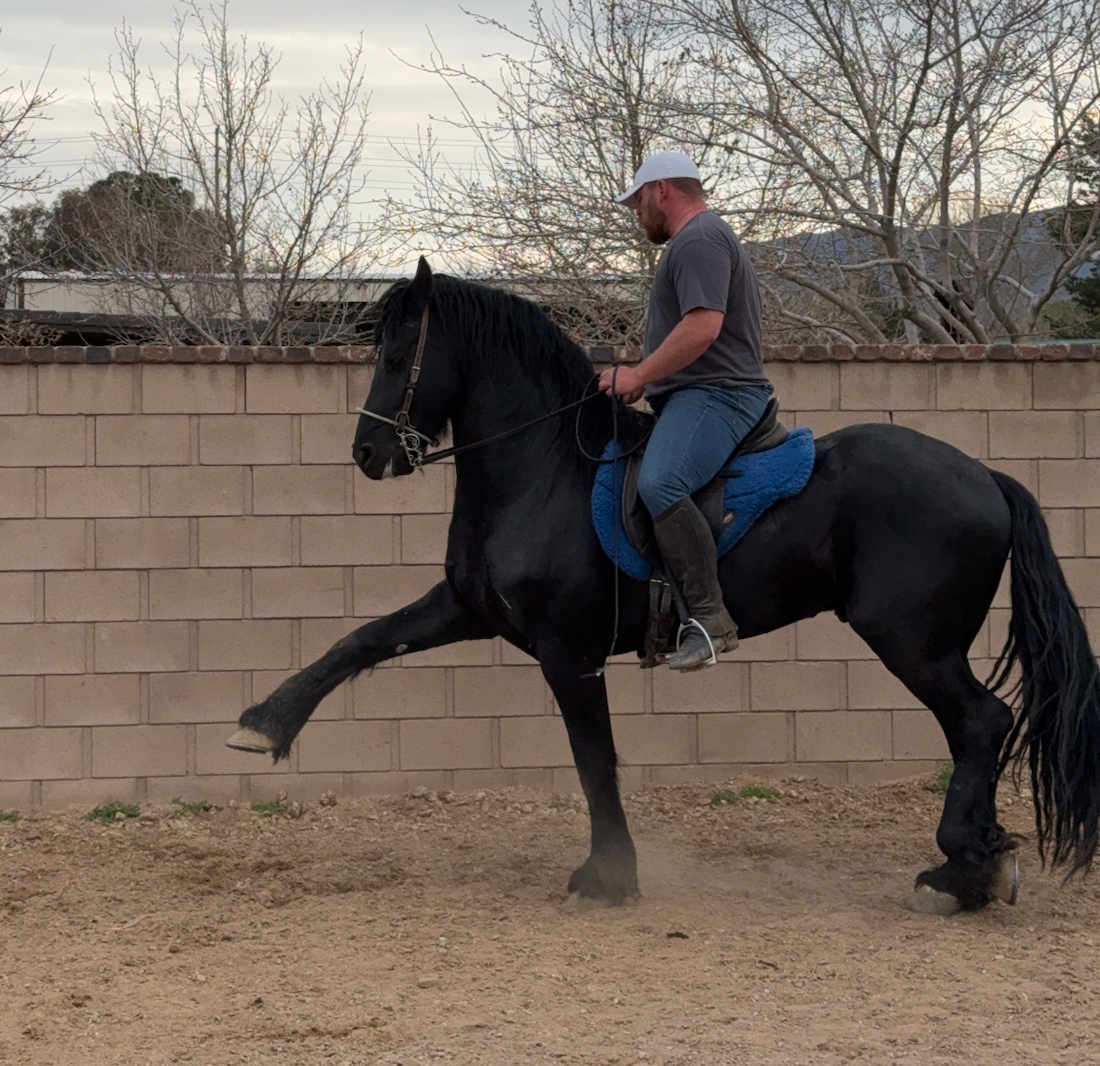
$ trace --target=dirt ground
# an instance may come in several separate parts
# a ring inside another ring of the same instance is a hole
[[[713,785],[646,790],[626,800],[639,848],[643,898],[635,907],[563,914],[565,878],[587,852],[587,818],[578,799],[511,790],[357,800],[274,816],[237,808],[178,816],[161,807],[106,826],[69,811],[0,825],[0,1062],[25,1064],[354,1064],[584,1064],[889,1064],[1100,1063],[1100,997],[1096,943],[1100,936],[1100,880],[1059,887],[1024,843],[1020,903],[947,919],[913,915],[904,910],[914,873],[938,858],[932,838],[942,799],[915,781],[881,787],[833,788],[791,779],[771,783],[783,797],[711,806]],[[1010,830],[1029,829],[1029,803],[1017,796],[1003,819]]]

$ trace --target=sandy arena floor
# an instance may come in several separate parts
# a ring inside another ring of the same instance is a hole
[[[951,919],[916,916],[903,909],[916,871],[938,859],[932,839],[942,799],[915,782],[872,788],[832,788],[790,779],[773,783],[783,797],[710,806],[711,786],[656,789],[628,797],[628,811],[639,848],[644,898],[636,907],[562,914],[567,874],[587,853],[587,819],[578,800],[514,790],[347,801],[289,818],[234,808],[178,817],[162,807],[111,825],[90,824],[73,811],[0,826],[0,1062],[23,1064],[286,1064],[484,1064],[488,1066],[672,1064],[995,1064],[1100,1063],[1100,879],[1061,888],[1023,845],[1021,902]],[[1018,796],[1003,818],[1010,829],[1027,831],[1031,805]]]

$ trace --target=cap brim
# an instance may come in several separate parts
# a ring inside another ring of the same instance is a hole
[[[637,207],[638,196],[644,183],[639,183],[627,192],[614,198],[616,203],[632,208]]]

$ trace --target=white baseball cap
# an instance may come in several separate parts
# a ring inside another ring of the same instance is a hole
[[[651,182],[663,179],[680,178],[690,178],[701,180],[698,168],[691,158],[682,152],[669,151],[654,154],[648,157],[636,171],[632,186],[627,192],[614,198],[616,202],[634,208],[637,204],[637,197],[642,187]]]

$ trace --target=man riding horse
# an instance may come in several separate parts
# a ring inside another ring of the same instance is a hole
[[[716,547],[708,522],[690,496],[718,475],[737,445],[759,420],[773,391],[762,367],[761,306],[758,282],[750,260],[731,227],[707,207],[697,166],[681,152],[665,152],[650,156],[635,173],[633,186],[616,200],[634,209],[647,239],[665,246],[651,288],[642,362],[636,367],[617,367],[603,372],[599,387],[632,403],[644,395],[659,417],[642,461],[637,490],[653,519],[654,533],[668,576],[681,593],[684,611],[681,647],[667,660],[671,669],[687,671],[715,664],[717,653],[737,647],[737,628],[725,605],[719,582]]]

